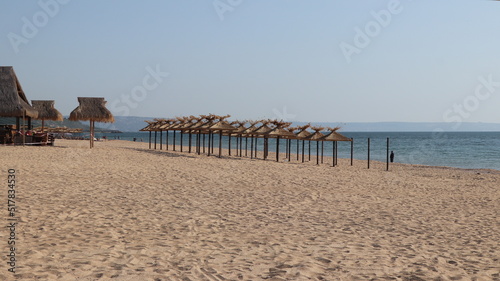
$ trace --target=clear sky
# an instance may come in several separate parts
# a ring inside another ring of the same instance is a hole
[[[500,122],[500,2],[483,0],[413,1],[407,0],[345,1],[323,0],[314,1],[228,0],[147,0],[64,0],[14,1],[0,0],[0,65],[13,65],[29,100],[53,99],[61,112],[66,116],[78,105],[77,96],[105,97],[114,115],[166,117],[212,113],[243,119],[274,118],[296,121],[331,122],[367,122],[390,121],[425,122]]]

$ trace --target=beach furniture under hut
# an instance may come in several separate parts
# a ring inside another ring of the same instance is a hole
[[[78,97],[79,106],[73,110],[70,114],[69,120],[74,121],[90,121],[90,148],[94,148],[94,136],[95,122],[113,123],[115,121],[113,116],[109,110],[105,107],[106,103],[105,99],[100,97]]]
[[[13,66],[2,66],[0,69],[0,117],[16,117],[16,136],[4,135],[0,136],[3,141],[0,140],[3,143],[7,141],[7,137],[11,138],[8,142],[21,143],[24,145],[26,142],[26,132],[22,132],[22,138],[20,134],[21,132],[20,118],[23,120],[23,127],[26,127],[24,122],[28,120],[28,130],[31,129],[31,119],[38,117],[38,111],[31,106],[14,71]]]

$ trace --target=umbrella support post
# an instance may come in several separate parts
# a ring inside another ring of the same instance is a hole
[[[305,154],[305,140],[303,140],[302,143],[302,163],[304,163],[305,159],[304,160],[305,156],[304,158]]]
[[[319,165],[319,141],[317,141],[317,149],[316,147],[317,153],[317,165]]]
[[[247,157],[248,142],[248,137],[245,137],[245,157]]]
[[[325,163],[323,162],[324,160],[324,142],[321,142],[321,164]]]
[[[169,149],[168,144],[169,132],[167,129],[166,133],[165,142],[166,149],[168,152]]]
[[[279,145],[280,139],[278,135],[276,142],[276,161],[279,162]]]
[[[351,156],[350,154],[351,158],[351,166],[353,166],[353,155],[354,141],[352,137],[351,140]]]
[[[220,130],[219,135],[219,158],[221,158],[222,152],[222,130]]]
[[[230,157],[231,155],[231,141],[232,137],[230,132],[229,131],[228,140],[228,153]]]
[[[191,153],[192,149],[192,134],[190,130],[189,135],[189,151],[187,152]]]
[[[151,149],[152,141],[151,143],[152,139],[152,131],[149,131],[149,149]]]
[[[154,148],[156,151],[157,147],[157,131],[155,131],[154,138]]]
[[[180,152],[183,152],[183,131],[180,131]]]
[[[173,133],[173,151],[176,151],[176,130],[174,130]]]
[[[211,135],[211,131],[209,131],[208,136],[208,156],[212,155],[211,154],[211,139],[212,141]]]
[[[367,166],[369,167],[367,167],[369,170],[370,166],[370,139],[369,137],[367,141],[368,142],[367,146],[368,144],[367,155],[368,153],[367,158]]]
[[[160,150],[162,150],[163,142],[163,138],[162,140],[163,136],[163,133],[160,129]]]
[[[309,140],[309,154],[308,158],[309,156],[308,161],[311,161],[311,140]]]

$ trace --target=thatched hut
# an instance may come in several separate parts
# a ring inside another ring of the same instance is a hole
[[[105,98],[95,97],[78,97],[79,106],[73,110],[70,114],[69,120],[74,121],[90,121],[90,148],[94,147],[94,130],[95,122],[113,123],[115,121],[113,116],[111,112],[105,107],[106,103]]]
[[[16,117],[16,129],[19,133],[21,127],[20,124],[20,119],[28,120],[28,130],[31,126],[31,118],[36,118],[38,115],[38,111],[31,106],[14,71],[13,67],[9,66],[0,67],[0,117]],[[23,145],[25,142],[24,133],[23,135]]]
[[[44,121],[46,120],[59,121],[63,121],[63,115],[54,107],[55,101],[53,100],[32,100],[32,102],[33,108],[37,110],[38,112],[37,120],[42,120],[42,132],[44,128]]]

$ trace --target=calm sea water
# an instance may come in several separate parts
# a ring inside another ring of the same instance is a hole
[[[367,139],[370,138],[370,158],[374,160],[386,161],[387,138],[390,138],[390,148],[395,154],[395,162],[436,166],[444,166],[473,169],[480,168],[500,170],[500,132],[451,132],[441,133],[419,132],[341,132],[346,136],[354,138],[354,159],[367,160]],[[104,134],[110,139],[118,137],[122,140],[132,140],[136,137],[137,141],[149,142],[149,132],[128,133]],[[339,158],[350,158],[350,142],[338,142]],[[332,142],[325,142],[324,150],[325,156],[332,156]],[[270,150],[274,151],[275,139],[269,139]],[[316,154],[316,145],[313,141],[311,148],[312,155]],[[229,139],[223,137],[223,147],[227,148]],[[259,150],[263,149],[263,142],[260,138],[258,145]],[[296,152],[296,140],[292,144],[292,153]],[[169,145],[173,140],[173,134],[169,132]],[[280,151],[284,151],[285,143],[282,139]],[[180,138],[177,132],[176,143],[180,144]],[[188,138],[186,134],[183,139],[186,146]],[[215,139],[216,148],[218,146],[218,135]],[[235,142],[233,137],[232,147],[235,148]],[[165,133],[163,133],[163,143],[165,143]],[[306,141],[306,154],[308,149]],[[157,139],[159,143],[159,133]]]

